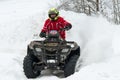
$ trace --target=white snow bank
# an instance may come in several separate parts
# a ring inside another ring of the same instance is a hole
[[[94,80],[120,80],[120,75],[119,77],[120,71],[120,62],[119,64],[120,58],[120,37],[119,39],[120,33],[120,26],[116,26],[109,23],[102,17],[101,16],[97,17],[91,17],[87,16],[84,14],[80,14],[68,11],[65,11],[61,10],[60,13],[61,16],[65,17],[65,19],[72,23],[73,27],[70,31],[67,32],[67,40],[72,41],[76,41],[81,47],[81,55],[77,65],[80,69],[79,71],[67,78],[61,78],[64,80]],[[8,1],[10,0],[6,0],[1,2],[0,3],[0,11],[1,9],[0,16],[0,46],[0,80],[27,80],[23,72],[23,64],[22,66],[23,59],[26,54],[26,50],[27,44],[31,41],[35,39],[40,39],[38,35],[43,25],[44,21],[47,17],[47,10],[51,7],[53,7],[57,5],[55,0],[46,0],[42,1],[38,0],[14,0]],[[47,72],[46,76],[42,74],[42,75],[35,79],[36,80],[40,80],[38,79],[45,80],[53,80],[53,79],[57,80],[61,80],[62,79],[55,76],[54,76]]]

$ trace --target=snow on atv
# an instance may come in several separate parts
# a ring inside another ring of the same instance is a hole
[[[46,36],[45,40],[37,41],[33,41],[28,45],[27,50],[27,54],[24,59],[23,64],[23,66],[24,72],[27,78],[34,78],[38,77],[41,73],[42,70],[48,70],[46,69],[55,70],[59,70],[63,71],[64,75],[64,77],[68,77],[69,76],[75,72],[75,69],[76,63],[80,55],[80,48],[77,44],[77,43],[73,41],[69,41],[61,40],[60,36],[58,31],[54,30],[51,30]]]

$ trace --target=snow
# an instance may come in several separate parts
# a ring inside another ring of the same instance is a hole
[[[96,80],[120,80],[120,62],[119,64],[120,58],[120,27],[119,25],[115,25],[110,23],[100,15],[101,16],[92,17],[84,15],[86,14],[73,13],[75,12],[60,10],[60,15],[70,22],[72,23],[73,27],[71,30],[67,32],[67,40],[71,41],[75,41],[80,45],[81,49],[81,55],[78,61],[76,67],[76,73],[66,78],[60,78],[51,74],[50,72],[43,73],[42,75],[35,79],[33,80],[40,80],[38,79],[45,80],[61,80],[59,79],[66,80]],[[0,3],[0,40],[0,80],[27,80],[23,72],[23,60],[26,54],[26,48],[30,41],[37,40],[35,39],[41,40],[38,36],[39,33],[43,25],[45,20],[47,17],[47,12],[49,8],[57,6],[59,3],[59,1],[53,0],[46,0],[42,1],[38,0],[1,0]]]

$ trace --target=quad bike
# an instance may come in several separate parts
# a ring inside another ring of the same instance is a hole
[[[75,71],[75,69],[76,63],[80,55],[80,48],[77,44],[77,43],[73,41],[69,41],[61,40],[59,34],[59,32],[55,30],[51,30],[46,36],[46,39],[42,41],[43,40],[39,41],[33,41],[28,45],[27,50],[27,54],[24,59],[23,64],[23,66],[24,72],[27,78],[34,78],[38,77],[41,73],[42,70],[50,69],[53,70],[59,70],[63,71],[65,77],[67,77],[74,73]]]

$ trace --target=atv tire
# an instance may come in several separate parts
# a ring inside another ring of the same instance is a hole
[[[79,57],[79,55],[74,55],[72,56],[71,56],[69,60],[65,65],[64,72],[64,76],[67,77],[74,73],[75,71],[75,69],[76,63]]]
[[[76,54],[76,55],[80,56],[80,46],[77,46],[79,47],[75,50],[72,50],[70,56],[72,56]]]
[[[35,78],[40,75],[40,71],[34,71],[33,68],[33,64],[36,60],[35,61],[34,57],[32,57],[29,55],[27,55],[24,59],[23,66],[24,72],[27,78]]]

